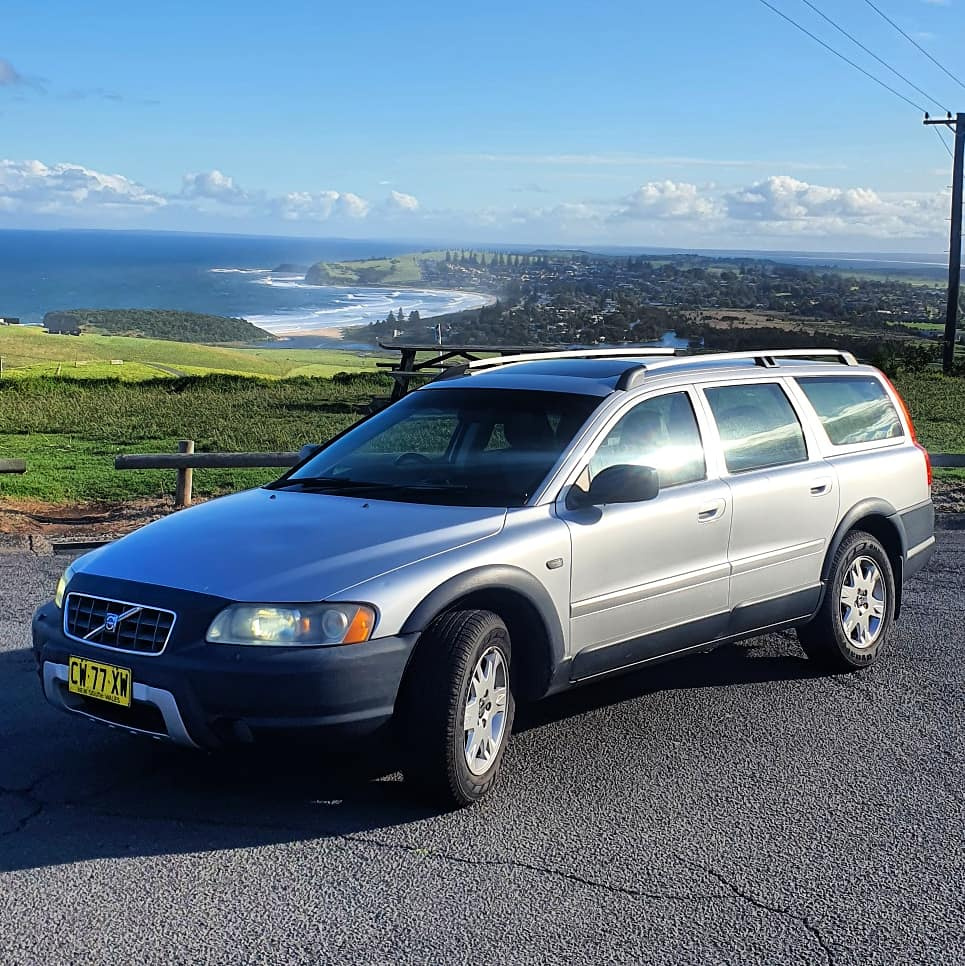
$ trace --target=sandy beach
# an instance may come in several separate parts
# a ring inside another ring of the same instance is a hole
[[[342,324],[332,325],[330,316],[343,314],[344,310],[328,308],[312,314],[295,318],[248,316],[248,320],[281,339],[306,337],[337,341],[345,339],[352,329],[364,327],[374,322],[384,320],[390,311],[404,310],[406,314],[414,310],[418,311],[421,319],[427,320],[455,312],[479,308],[497,302],[496,297],[487,293],[442,289],[361,288],[352,286],[324,286],[325,289],[343,292],[345,300],[356,299],[352,304],[352,318],[346,318]]]

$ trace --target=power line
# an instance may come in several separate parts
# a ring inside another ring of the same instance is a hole
[[[934,64],[961,87],[965,90],[965,84],[947,69],[926,50],[902,29],[897,23],[890,18],[871,0],[864,0],[869,6],[893,27]]]
[[[927,93],[871,50],[827,15],[809,0],[802,0],[806,5],[837,30],[893,74],[899,78],[924,97],[928,101],[938,105],[948,113],[948,108],[938,100]]]
[[[915,109],[922,113],[927,113],[927,109],[917,104],[901,93],[841,53],[781,11],[766,0],[760,0],[761,3],[840,59]]]
[[[935,126],[934,128],[935,132],[946,151],[950,157],[953,157],[953,153],[939,127]]]

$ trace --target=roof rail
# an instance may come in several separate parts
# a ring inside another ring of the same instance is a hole
[[[703,360],[713,364],[752,360],[755,365],[765,368],[777,368],[779,359],[789,359],[828,358],[848,366],[858,365],[857,358],[849,351],[832,349],[778,349],[774,350],[755,350],[740,352],[697,354],[681,357],[671,360],[658,360],[652,363],[645,363],[623,373],[615,388],[626,390],[638,384],[646,374],[685,363]]]
[[[643,358],[653,356],[667,357],[675,355],[676,350],[668,347],[649,348],[645,347],[632,348],[584,349],[576,349],[544,352],[539,350],[496,358],[475,360],[468,363],[466,368],[469,372],[520,362],[551,359],[572,359]]]

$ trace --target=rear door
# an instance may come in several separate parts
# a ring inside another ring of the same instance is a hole
[[[779,378],[775,380],[706,386],[702,391],[719,437],[732,506],[732,518],[728,557],[731,567],[731,607],[733,611],[730,633],[738,633],[812,613],[819,596],[821,567],[838,516],[839,490],[834,468],[822,457]]]
[[[708,475],[692,391],[676,391],[652,396],[625,411],[591,451],[577,478],[577,485],[586,490],[593,476],[610,465],[631,463],[656,467],[662,484],[658,496],[652,501],[571,509],[565,505],[565,490],[556,509],[569,528],[572,548],[571,633],[575,678],[586,677],[716,637],[726,622],[729,570],[727,552],[730,527],[730,490],[724,482]]]

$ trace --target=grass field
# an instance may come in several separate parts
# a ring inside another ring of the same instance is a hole
[[[306,278],[310,281],[319,284],[352,285],[412,285],[422,282],[421,260],[441,260],[446,254],[441,251],[427,251],[384,258],[332,263],[318,263],[310,269]]]
[[[29,471],[23,476],[0,476],[0,496],[59,502],[101,501],[173,493],[175,474],[169,471],[114,471],[113,460],[119,453],[176,452],[178,438],[194,438],[197,451],[294,451],[306,442],[326,440],[359,417],[362,406],[374,395],[387,395],[390,383],[386,377],[372,372],[339,379],[296,378],[267,380],[232,375],[161,379],[140,383],[63,379],[24,379],[0,383],[0,456],[26,459]],[[203,495],[252,486],[277,477],[279,470],[207,470],[195,472],[195,491]]]
[[[0,381],[0,456],[26,459],[29,471],[23,476],[0,476],[0,496],[63,503],[120,500],[131,497],[173,494],[176,475],[171,471],[115,471],[112,462],[119,453],[174,452],[179,438],[194,438],[198,451],[293,451],[308,442],[325,440],[355,420],[372,396],[386,395],[391,384],[387,376],[373,372],[329,379],[307,378],[250,378],[235,374],[153,379],[139,383],[98,379],[36,378]],[[905,374],[895,380],[909,406],[921,441],[933,452],[965,453],[965,379]],[[196,470],[195,492],[208,495],[260,484],[278,476],[277,470]]]
[[[330,376],[339,371],[359,371],[375,369],[375,360],[372,354],[338,350],[266,349],[238,348],[115,336],[82,335],[78,337],[49,335],[34,326],[0,326],[0,356],[3,360],[3,379],[56,375],[82,379],[112,378],[133,381],[185,374],[225,373],[280,378],[296,375]],[[121,360],[121,365],[112,365],[110,360]]]

